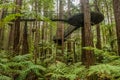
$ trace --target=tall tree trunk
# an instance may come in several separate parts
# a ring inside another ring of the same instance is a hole
[[[113,5],[115,18],[116,26],[116,30],[117,38],[118,50],[118,54],[120,57],[120,24],[119,26],[120,20],[120,0],[113,0]]]
[[[73,62],[73,58],[72,61],[70,60],[72,57],[73,56],[68,56],[72,54],[72,44],[70,40],[68,40],[67,43],[67,54],[68,58],[67,59],[67,63],[69,64]],[[68,12],[67,10],[68,16],[71,16],[70,9],[71,4],[71,0],[66,1],[68,2],[68,6],[67,4],[68,8]],[[69,35],[68,38],[71,39],[71,35]],[[67,26],[70,27],[71,27],[71,25]],[[74,59],[75,59],[75,58],[74,57]]]
[[[14,34],[14,38],[13,51],[18,54],[19,53],[20,43],[19,45],[20,33],[20,17],[18,17],[15,22]],[[22,4],[22,0],[16,0],[16,6],[17,4],[19,8],[16,8],[15,12],[18,13],[20,13],[20,11]]]
[[[34,26],[36,30],[35,34],[34,47],[34,53],[35,63],[37,63],[37,61],[39,50],[38,46],[40,38],[40,31],[39,33],[40,28],[38,27],[41,27],[37,25],[40,24],[36,21],[35,20],[35,25]],[[38,0],[35,0],[35,9],[34,7],[36,15],[35,17],[37,18],[38,16],[38,10],[39,12],[38,5]],[[43,51],[42,54],[44,54]],[[43,26],[43,28],[44,28],[44,27]]]
[[[61,49],[62,53],[61,53],[56,54],[59,56],[63,56],[64,50],[64,35],[63,37],[64,33],[63,35],[64,31],[64,27],[63,23],[59,22],[57,23],[57,27],[56,38],[58,39],[62,39],[62,49],[60,46],[59,49]],[[59,9],[58,13],[59,11],[58,18],[62,19],[63,17],[63,0],[59,0],[58,4],[59,2],[59,8],[58,11]],[[61,57],[57,57],[57,60],[62,60]],[[60,55],[58,55],[58,54],[59,54]]]
[[[2,26],[0,26],[0,49],[3,49],[3,45],[4,33],[4,28],[3,30]],[[3,9],[0,14],[1,14],[0,17],[0,21],[2,19],[4,14]]]
[[[4,34],[4,28],[1,28],[0,31],[0,49],[4,49],[3,46]]]
[[[68,53],[72,51],[71,41],[68,41],[67,45]],[[68,16],[71,16],[70,11],[71,0],[68,0],[68,9],[67,13],[68,11]],[[71,38],[71,36],[68,37]],[[70,28],[70,25],[69,26]]]
[[[104,1],[106,7],[106,11],[108,24],[110,24],[110,20],[109,13],[109,9],[108,2],[105,0]]]
[[[82,47],[85,47],[85,36],[84,31],[84,27],[82,27],[81,32],[82,36],[81,34],[82,42]],[[84,65],[84,60],[86,59],[85,55],[86,57],[85,52],[85,50],[82,49],[81,60]],[[84,0],[80,0],[81,5],[80,8],[82,13],[84,9],[83,5],[84,1],[83,3]]]
[[[28,39],[28,34],[27,36],[28,32],[27,34],[28,30],[27,29],[28,27],[27,22],[26,20],[24,27],[23,33],[23,37],[22,50],[22,54],[27,54],[29,52]]]
[[[2,26],[0,25],[0,49],[4,49],[3,45],[4,45],[4,31],[5,31],[5,28],[3,26],[5,25],[3,25]],[[0,11],[0,20],[2,20],[6,14],[5,14],[7,12],[7,9],[4,9],[4,8]],[[1,1],[2,3],[6,3],[6,0],[3,1]],[[2,28],[3,27],[3,28]]]
[[[8,26],[10,26],[9,29],[10,29],[9,34],[8,46],[8,50],[12,51],[13,50],[14,38],[14,29],[15,27],[14,26],[16,25],[12,24],[10,25]],[[14,13],[14,9],[10,12]]]
[[[102,45],[101,47],[101,38],[100,25],[98,23],[96,26],[97,36],[97,40],[96,47],[99,49],[101,49]],[[98,4],[97,0],[95,0],[94,4],[95,2],[95,9],[98,13],[99,11]]]
[[[13,46],[12,48],[13,44],[14,34],[14,27],[13,26],[15,25],[11,25],[9,29],[10,29],[9,34],[8,47],[9,50],[13,50]]]
[[[96,25],[97,35],[97,41],[96,46],[99,50],[100,49],[102,48],[101,43],[101,36],[100,29],[100,25],[98,24]]]
[[[83,1],[83,5],[84,19],[84,28],[82,36],[84,33],[84,36],[83,36],[85,40],[83,44],[85,45],[82,47],[93,47],[93,35],[91,31],[90,17],[90,13],[89,4],[89,0],[83,0],[82,3]],[[83,52],[82,55],[82,61],[84,65],[88,68],[89,66],[94,64],[95,59],[93,58],[95,58],[94,55],[93,50],[89,50],[83,49],[84,54]]]

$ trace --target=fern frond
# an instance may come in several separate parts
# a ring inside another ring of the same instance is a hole
[[[5,71],[9,69],[9,67],[7,65],[0,63],[0,71]]]
[[[71,80],[77,79],[75,78],[79,77],[83,77],[83,72],[84,74],[85,67],[80,64],[82,63],[76,63],[72,65],[67,65],[64,63],[58,61],[56,64],[52,64],[48,69],[49,69],[48,74],[46,74],[46,76],[49,75],[50,76],[51,74],[51,78],[63,78],[61,77]]]
[[[118,75],[120,71],[120,67],[116,66],[114,66],[107,64],[101,64],[99,65],[91,66],[88,72],[88,76],[96,74],[100,77],[103,78],[107,77],[110,78],[114,78],[117,73]],[[119,74],[119,76],[120,76],[120,75]]]
[[[44,71],[47,69],[42,66],[38,65],[33,65],[30,67],[28,67],[28,69],[21,71],[21,72],[17,80],[24,80],[26,77],[30,72],[34,73],[38,76],[41,76],[41,73],[39,72]]]
[[[0,58],[0,63],[4,63],[2,64],[7,63],[9,62],[9,59],[5,58]]]
[[[111,61],[109,64],[117,66],[120,66],[120,59],[116,59],[118,60]]]
[[[22,62],[18,62],[25,67],[29,67],[33,65],[34,65],[34,63],[30,61],[26,61]]]
[[[21,68],[21,70],[24,66],[22,64],[14,62],[10,62],[6,64],[9,68],[13,69],[17,69]]]
[[[12,61],[17,62],[29,61],[32,57],[32,54],[27,54],[25,55],[21,55],[15,56],[12,60]]]
[[[12,78],[4,75],[0,75],[0,80],[14,80]]]

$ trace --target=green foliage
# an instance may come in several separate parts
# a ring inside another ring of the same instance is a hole
[[[0,10],[2,11],[2,10],[4,11],[4,10],[8,10],[8,13],[6,12],[3,14],[5,17],[3,17],[3,19],[0,20],[0,24],[2,26],[6,25],[6,24],[12,24],[12,20],[15,20],[17,17],[23,16],[20,13],[16,13],[16,14],[9,14],[9,10],[11,10],[15,8],[18,7],[17,5],[14,3],[13,2],[5,2],[5,3],[0,4]],[[5,9],[3,10],[3,9]],[[7,15],[7,16],[6,15]]]
[[[103,57],[103,62],[102,64],[98,63],[98,65],[91,66],[89,69],[86,68],[79,62],[68,65],[67,65],[64,63],[59,61],[53,62],[53,54],[51,57],[44,60],[43,61],[39,60],[39,62],[37,64],[33,63],[33,56],[32,54],[20,55],[12,57],[13,56],[8,55],[8,52],[2,51],[0,53],[0,80],[6,80],[4,79],[11,80],[15,80],[13,79],[20,80],[25,80],[29,78],[33,79],[34,80],[36,77],[36,79],[45,80],[47,78],[51,79],[52,80],[66,79],[71,80],[80,79],[84,79],[88,76],[98,75],[97,76],[98,78],[102,80],[106,78],[115,80],[119,80],[120,78],[120,58],[113,53],[108,52],[103,50],[95,49],[97,48],[93,48],[89,47],[91,48],[86,48],[84,49],[90,50],[94,50],[96,57],[100,55],[104,56]],[[48,47],[47,45],[44,47]]]
[[[0,4],[0,9],[4,9],[2,8],[7,9],[10,8],[8,9],[12,8],[10,9],[17,7],[15,3],[11,2],[10,3],[6,3]]]
[[[120,57],[115,54],[117,53],[113,52],[105,51],[104,50],[94,49],[95,54],[97,59],[100,57],[102,57],[102,62],[104,63],[108,63],[115,60],[120,59]]]
[[[12,63],[8,64],[12,66],[14,65],[16,68],[15,68],[16,70],[18,65],[18,70],[19,68],[22,69],[20,72],[18,77],[17,80],[25,80],[27,75],[31,74],[29,73],[34,73],[35,75],[40,77],[42,74],[39,72],[42,72],[46,70],[46,68],[42,67],[44,66],[34,64],[34,63],[30,61],[32,57],[32,55],[30,54],[25,54],[27,55],[22,55],[16,56],[11,60],[14,61],[14,64],[12,65],[10,64]],[[15,66],[15,61],[16,63],[17,61],[16,65]],[[12,67],[12,68],[13,68],[14,67]]]
[[[12,79],[13,80],[15,78],[18,80],[26,80],[28,74],[29,75],[31,73],[35,73],[36,76],[43,77],[41,76],[44,71],[45,73],[46,68],[40,65],[34,64],[31,59],[32,59],[31,54],[27,54],[25,55],[20,55],[13,57],[10,58],[9,61],[5,62],[7,63],[1,63],[0,61],[0,75],[3,75],[1,76],[0,77],[1,79],[0,80],[3,80],[7,79],[5,80],[9,80]],[[3,52],[4,54],[3,53],[4,56],[1,55],[0,58],[2,58],[6,57],[7,59],[7,53]],[[9,79],[8,79],[5,78],[11,78]],[[6,79],[4,79],[2,78],[4,78]],[[6,76],[7,75],[9,76]]]
[[[106,50],[101,50],[96,48],[90,47],[85,47],[82,49],[89,50],[93,50],[97,60],[98,60],[99,57],[102,57],[102,59],[101,59],[103,63],[108,63],[112,61],[114,62],[114,60],[120,59],[120,56],[117,56],[115,52],[111,52]]]
[[[116,78],[116,77],[120,79],[120,67],[116,66],[114,66],[107,64],[101,64],[99,65],[91,66],[88,72],[88,76],[95,75],[96,74],[99,78],[104,79],[106,78],[111,79],[118,80],[114,78]]]
[[[90,47],[83,47],[83,49],[88,50],[94,50],[94,48],[89,46]]]
[[[109,63],[109,64],[117,66],[120,66],[120,58],[113,60]]]
[[[8,70],[9,68],[7,65],[0,63],[0,72]]]
[[[84,75],[84,70],[85,70],[84,66],[81,65],[81,63],[76,63],[72,65],[67,65],[64,63],[57,61],[57,62],[51,65],[48,69],[47,77],[48,75],[51,76],[51,79],[56,79],[56,80],[61,78],[65,78],[71,80],[73,80],[79,77],[80,78],[82,78]]]
[[[0,51],[0,63],[4,63],[2,64],[9,62],[9,54],[5,51]]]
[[[1,75],[0,75],[0,80],[11,80],[13,79],[7,76]]]
[[[101,25],[101,32],[103,37],[107,39],[104,39],[103,43],[102,46],[103,44],[103,49],[110,50],[108,51],[113,51],[115,47],[115,50],[117,46],[116,43],[117,39],[116,41],[116,32],[114,32],[115,28],[115,23],[114,22],[110,24],[105,24]]]
[[[33,52],[35,47],[34,42],[32,38],[34,36],[31,36],[31,40],[29,41],[30,45],[30,54],[13,56],[10,55],[11,53],[4,51],[0,51],[0,80],[30,80],[27,78],[31,78],[31,80],[35,80],[35,78],[42,80],[49,80],[47,79],[54,80],[64,79],[73,80],[77,79],[84,80],[87,76],[98,75],[96,76],[102,80],[106,78],[112,79],[115,80],[120,80],[120,57],[115,55],[117,54],[113,52],[111,44],[112,46],[115,42],[116,44],[116,37],[114,32],[114,28],[115,24],[113,23],[114,24],[104,25],[106,24],[101,25],[101,33],[103,38],[103,50],[101,50],[91,47],[85,47],[82,49],[89,50],[93,50],[95,54],[96,59],[96,63],[97,65],[92,66],[88,69],[83,66],[80,62],[75,63],[72,64],[72,63],[68,65],[62,62],[58,61],[56,61],[56,53],[60,54],[62,53],[61,50],[53,50],[56,48],[53,44],[53,43],[45,40],[41,41],[39,45],[38,46],[43,49],[43,50],[41,50],[42,56],[39,53],[37,58],[36,65],[34,62],[34,57],[32,53]],[[8,13],[6,17],[6,13],[4,18],[0,20],[0,27],[4,26],[7,24],[12,24],[12,22],[14,19],[15,21],[17,17],[21,17],[27,19],[35,18],[37,20],[44,20],[48,25],[41,26],[42,24],[40,23],[41,28],[46,28],[45,30],[47,35],[50,31],[46,29],[53,29],[55,34],[57,33],[55,31],[57,27],[56,26],[49,18],[58,18],[56,17],[58,16],[53,13],[57,11],[54,11],[53,9],[57,10],[54,8],[55,2],[55,0],[23,0],[22,9],[20,10],[22,14],[18,13],[14,14],[9,14],[9,11],[13,11],[11,10],[19,7],[13,3],[13,1],[11,1],[12,3],[8,3],[9,1],[5,2],[7,3],[2,3],[5,1],[0,1],[0,11],[2,11],[4,9],[8,11]],[[79,36],[77,34],[72,41],[71,39],[71,42],[75,41],[76,55],[80,55],[73,58],[76,58],[80,61],[80,59],[78,59],[81,55],[81,49],[80,51],[81,45],[81,41],[80,43],[81,38],[77,38],[76,41],[75,38]],[[64,51],[64,52],[63,56],[59,56],[60,59],[67,59],[73,57],[74,55],[73,51],[72,50],[68,56],[68,50]],[[76,7],[71,0],[70,7],[70,13],[75,13],[81,11],[78,9],[79,5]],[[99,0],[98,3],[98,7],[104,10],[106,10],[106,8],[103,9],[103,6],[104,8],[106,4],[101,0]],[[44,50],[47,50],[45,49],[51,50],[51,54],[44,54]],[[110,7],[108,8],[111,8],[111,0],[107,0],[108,4],[110,4]],[[68,13],[65,9],[65,14],[68,15]],[[102,57],[101,60],[101,62],[99,62],[99,58]],[[112,13],[113,10],[109,9],[107,10],[112,10],[109,12]],[[44,60],[38,59],[42,57]],[[64,6],[66,10],[66,7],[68,4]],[[35,25],[39,26],[38,23]],[[64,0],[64,5],[66,1]],[[106,16],[105,19],[107,19]],[[30,26],[32,25],[30,24],[29,24]],[[113,32],[111,32],[109,31],[113,31]],[[105,15],[107,14],[106,12]],[[49,25],[50,27],[47,26]],[[96,27],[95,30],[96,32]],[[112,16],[111,14],[109,16],[111,15]]]
[[[17,14],[10,14],[6,16],[6,17],[1,20],[0,21],[0,25],[3,26],[6,24],[12,24],[12,20],[14,20],[18,17],[23,16],[19,13],[15,13]]]
[[[34,74],[39,77],[43,77],[41,73],[41,72],[46,70],[47,69],[42,66],[38,65],[31,65],[31,66],[24,70],[20,72],[20,74],[18,78],[16,79],[19,80],[25,80],[27,75],[32,72],[32,73],[36,73]],[[32,75],[31,74],[31,76],[32,76]]]
[[[18,17],[23,16],[19,13],[15,13],[17,14],[11,14],[6,16],[3,20],[5,22],[9,22],[16,19]]]
[[[12,61],[17,62],[28,61],[32,58],[32,54],[27,54],[23,55],[19,55],[12,58]]]

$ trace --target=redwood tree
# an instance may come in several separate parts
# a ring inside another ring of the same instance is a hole
[[[93,35],[91,31],[90,17],[90,11],[89,4],[89,0],[82,0],[83,9],[84,17],[84,29],[81,30],[83,30],[82,35],[85,35],[81,37],[85,38],[84,39],[83,47],[93,47]],[[88,67],[93,64],[94,64],[94,54],[92,50],[88,50],[84,49],[83,49],[82,53],[83,51],[82,56],[82,61],[85,66]]]
[[[63,23],[59,22],[57,22],[57,28],[56,35],[56,39],[62,39],[62,49],[61,46],[56,47],[62,51],[62,53],[58,53],[57,56],[63,56],[64,50],[64,44],[63,46],[64,42],[64,36],[63,35],[64,31],[64,27]],[[58,13],[58,18],[62,19],[63,17],[63,1],[65,0],[57,0],[60,2],[57,2],[57,5],[59,5],[57,11],[58,9],[59,15]],[[57,60],[61,60],[63,59],[59,59],[62,57],[57,57]]]
[[[22,54],[27,54],[29,51],[28,41],[28,37],[27,33],[28,31],[27,26],[28,28],[27,22],[26,20],[24,27],[23,33],[23,37],[22,50]]]
[[[0,49],[4,49],[3,45],[4,43],[3,44],[4,38],[4,34],[5,28],[2,28],[3,24],[2,27],[0,24]],[[1,22],[2,20],[6,15],[5,12],[6,14],[7,10],[8,9],[4,8],[2,9],[1,9],[0,14],[0,18]],[[6,0],[2,0],[1,3],[6,3],[7,1]]]
[[[13,50],[15,53],[19,53],[19,49],[20,45],[19,43],[20,35],[20,17],[18,17],[15,22],[14,35],[14,39]],[[20,13],[20,11],[22,4],[22,0],[16,0],[16,5],[18,5],[18,8],[17,6],[15,12],[18,13]]]
[[[97,36],[97,41],[96,46],[99,50],[100,49],[102,48],[101,43],[101,38],[100,25],[98,23],[96,26]],[[100,12],[98,6],[98,0],[96,0],[94,1],[95,5],[95,10],[98,12]]]
[[[115,18],[116,26],[117,39],[118,49],[118,53],[120,57],[120,0],[113,0],[113,5]]]

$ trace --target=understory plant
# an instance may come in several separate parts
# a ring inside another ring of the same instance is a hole
[[[94,80],[106,80],[104,79],[113,80],[120,80],[120,58],[117,56],[113,54],[108,54],[109,52],[100,51],[96,49],[96,57],[101,53],[103,57],[102,63],[98,63],[97,61],[96,65],[94,65],[88,68],[84,68],[86,67],[80,63],[82,62],[70,63],[72,64],[67,64],[63,62],[55,60],[53,56],[52,56],[41,61],[38,57],[37,62],[38,63],[34,63],[33,56],[33,54],[18,55],[13,57],[14,56],[11,56],[9,52],[4,51],[0,51],[0,80],[59,80],[63,79],[72,80],[77,80],[81,79],[85,80],[85,79],[90,76],[94,76],[98,77],[95,79],[94,77]]]

